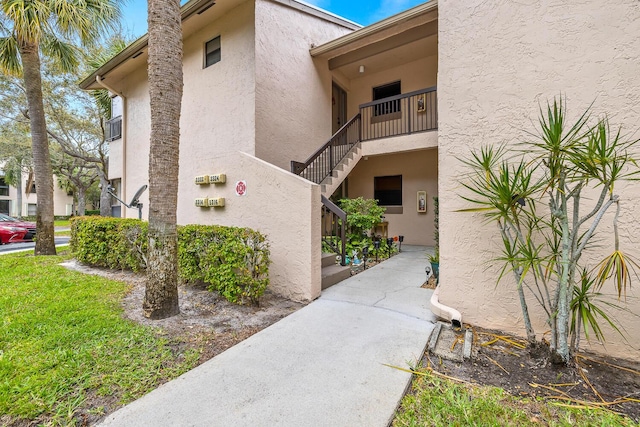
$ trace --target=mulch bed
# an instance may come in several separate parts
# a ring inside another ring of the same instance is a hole
[[[474,354],[478,355],[462,363],[445,360],[433,355],[426,355],[424,363],[442,374],[470,382],[502,388],[514,395],[536,397],[553,400],[559,403],[584,407],[602,407],[628,416],[636,421],[640,421],[640,363],[582,353],[575,358],[576,364],[572,367],[553,365],[548,358],[548,348],[543,344],[535,348],[529,348],[524,340],[501,332],[474,328]]]

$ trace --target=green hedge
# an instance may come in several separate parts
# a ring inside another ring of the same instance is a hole
[[[264,292],[269,282],[268,275],[268,268],[270,261],[268,244],[264,235],[248,228],[195,225],[188,225],[178,228],[178,254],[179,262],[178,267],[180,276],[187,281],[202,281],[208,284],[210,289],[216,290],[228,300],[235,303],[243,303],[248,302],[257,303],[259,298]]]
[[[75,217],[70,220],[71,232],[70,247],[77,260],[83,263],[113,269],[126,269],[137,271],[146,268],[147,234],[147,224],[137,219],[126,219],[107,217],[93,217]]]
[[[233,303],[256,303],[268,285],[269,248],[264,235],[248,228],[196,225],[178,226],[178,269],[181,279],[187,282],[203,282],[208,284],[210,290],[215,290]],[[130,269],[136,271],[146,268],[147,232],[147,223],[133,219],[94,217],[80,217],[71,220],[71,248],[76,258],[83,263],[115,269]]]

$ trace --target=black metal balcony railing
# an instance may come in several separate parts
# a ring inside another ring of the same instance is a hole
[[[360,112],[362,132],[361,137],[362,141],[396,136],[437,129],[437,88],[433,87],[378,100],[360,105]]]
[[[105,131],[106,141],[110,142],[122,138],[122,116],[118,116],[107,121],[105,125]]]

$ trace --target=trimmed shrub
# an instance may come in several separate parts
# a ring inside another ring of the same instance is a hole
[[[100,210],[85,210],[85,216],[99,216],[100,214]]]
[[[249,302],[256,304],[268,285],[269,248],[264,235],[248,228],[195,225],[189,225],[178,228],[178,253],[179,261],[178,270],[182,279],[186,281],[201,281],[207,283],[210,290],[216,290],[230,302],[243,304]]]
[[[77,260],[87,264],[114,269],[126,269],[137,271],[146,268],[146,256],[148,240],[147,228],[148,224],[139,220],[91,216],[93,217],[75,217],[71,219],[71,232],[70,247]]]
[[[269,248],[265,236],[258,232],[247,228],[195,225],[178,227],[178,269],[181,279],[187,282],[195,282],[200,281],[208,284],[210,290],[216,290],[230,302],[242,304],[250,302],[256,304],[268,285]],[[130,269],[136,271],[146,268],[147,238],[147,223],[136,219],[128,219],[97,217],[80,217],[71,219],[71,248],[75,256],[80,262],[113,269]]]

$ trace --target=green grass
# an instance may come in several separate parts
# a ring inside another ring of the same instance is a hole
[[[123,319],[119,302],[126,290],[126,284],[67,270],[57,264],[69,258],[65,248],[60,256],[38,257],[25,253],[0,256],[0,414],[7,414],[15,419],[34,420],[47,419],[54,424],[66,425],[75,423],[74,414],[80,410],[100,411],[100,408],[88,408],[86,402],[87,396],[117,396],[121,403],[125,403],[151,390],[164,380],[176,377],[193,366],[200,355],[193,351],[177,355],[173,354],[167,342],[151,330]]]
[[[458,383],[427,373],[415,377],[410,392],[404,398],[393,422],[393,427],[442,426],[545,426],[639,426],[629,419],[605,410],[577,409],[568,409],[553,405],[553,402],[526,398],[514,397],[499,388]]]
[[[70,221],[68,220],[55,220],[54,222],[54,226],[59,227],[70,227]]]

